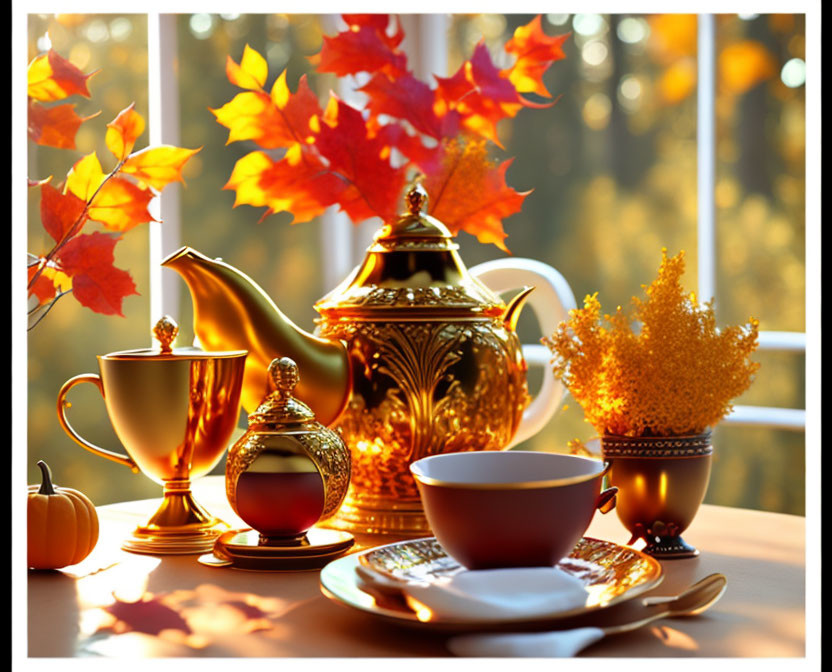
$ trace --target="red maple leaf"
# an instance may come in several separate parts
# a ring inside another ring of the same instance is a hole
[[[48,184],[41,184],[41,201],[40,205],[41,221],[44,228],[55,241],[59,243],[75,228],[79,229],[82,224],[81,218],[86,208],[87,203],[70,192],[62,193],[57,189]]]
[[[500,146],[496,127],[498,122],[504,119],[513,117],[524,107],[549,107],[552,103],[535,103],[520,96],[517,90],[508,78],[494,65],[484,41],[480,41],[475,48],[471,59],[463,64],[451,78],[436,77],[438,83],[437,94],[437,103],[439,107],[455,110],[460,114],[462,126],[471,132],[489,140]]]
[[[401,26],[393,36],[388,36],[385,30],[380,30],[377,22],[368,20],[352,24],[347,31],[341,32],[334,36],[324,36],[322,46],[319,53],[309,57],[309,61],[316,66],[317,71],[343,76],[364,72],[373,73],[381,71],[393,76],[407,72],[407,59],[405,54],[398,48],[404,36]]]
[[[517,192],[506,184],[505,175],[510,162],[492,163],[488,158],[486,139],[499,145],[496,124],[527,107],[547,107],[555,103],[537,103],[522,97],[521,92],[542,93],[540,78],[551,63],[563,57],[561,46],[565,37],[550,38],[541,31],[539,17],[516,31],[506,52],[516,58],[512,68],[497,69],[483,40],[452,77],[436,77],[436,89],[419,80],[407,68],[407,59],[400,47],[404,34],[399,22],[393,24],[387,14],[344,14],[346,29],[333,36],[325,36],[319,53],[309,59],[318,71],[343,76],[367,72],[370,76],[359,90],[368,98],[363,112],[334,97],[322,114],[311,93],[304,90],[297,122],[287,123],[290,108],[299,102],[304,82],[293,95],[285,84],[285,71],[268,97],[263,90],[267,76],[266,60],[247,45],[241,64],[227,67],[229,80],[247,90],[215,112],[219,122],[229,128],[228,142],[251,139],[264,149],[287,147],[285,156],[280,161],[263,152],[252,152],[238,161],[225,188],[236,190],[235,203],[267,208],[266,215],[284,210],[293,214],[295,222],[309,220],[335,203],[356,223],[375,215],[386,219],[396,216],[401,207],[401,193],[407,180],[418,170],[431,197],[431,212],[456,232],[463,230],[505,249],[502,219],[519,211],[527,192]]]
[[[358,90],[368,95],[369,101],[367,107],[372,118],[376,118],[380,115],[386,115],[408,121],[416,131],[437,139],[456,135],[459,130],[459,117],[456,111],[450,110],[440,118],[434,110],[435,98],[435,91],[410,73],[406,73],[394,78],[380,72],[373,75],[369,82]]]
[[[114,247],[120,237],[98,232],[88,234],[81,234],[68,241],[56,255],[63,271],[72,278],[73,293],[76,299],[83,305],[98,313],[110,315],[116,314],[122,316],[122,301],[127,296],[138,293],[129,272],[113,267],[114,257]]]
[[[342,18],[349,27],[358,27],[367,26],[381,33],[385,32],[389,25],[390,17],[388,14],[341,14]]]
[[[392,217],[400,207],[401,192],[405,184],[405,171],[393,167],[387,157],[387,147],[376,138],[368,136],[368,129],[361,112],[334,97],[326,116],[331,120],[321,124],[321,129],[315,140],[315,149],[328,161],[328,169],[344,181],[345,189],[339,196],[339,203],[355,223],[373,216]]]

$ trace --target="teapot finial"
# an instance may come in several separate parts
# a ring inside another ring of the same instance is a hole
[[[418,216],[421,212],[428,199],[428,195],[421,183],[417,182],[408,190],[406,198],[408,207],[410,214]]]

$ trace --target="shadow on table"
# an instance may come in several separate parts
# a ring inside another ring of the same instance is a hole
[[[395,625],[327,599],[321,592],[318,571],[265,573],[201,566],[194,557],[165,557],[157,564],[148,564],[144,593],[138,601],[106,609],[121,622],[95,639],[95,655],[121,655],[130,642],[135,642],[138,655],[241,657],[443,657],[450,654],[446,646],[447,634]],[[653,657],[728,656],[805,656],[805,608],[803,591],[793,587],[806,585],[802,567],[761,559],[742,559],[704,552],[699,558],[665,562],[665,580],[650,595],[675,595],[712,572],[724,573],[729,580],[726,593],[713,609],[698,618],[663,620],[642,630],[604,640],[586,650],[585,655]],[[80,618],[75,580],[58,572],[41,574],[36,582],[30,579],[29,604],[68,604],[51,616],[48,609],[29,613],[29,647],[40,656],[74,656]],[[612,609],[626,610],[627,602]]]
[[[28,585],[28,653],[29,657],[66,657],[74,655],[79,633],[79,613],[76,579],[56,570],[30,570]],[[63,605],[59,611],[33,609],[33,605],[47,605],[58,604]]]

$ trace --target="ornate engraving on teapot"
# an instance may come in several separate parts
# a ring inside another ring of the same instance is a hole
[[[496,319],[473,321],[443,322],[323,322],[320,334],[345,341],[353,363],[353,395],[337,426],[352,451],[352,486],[347,498],[353,506],[369,508],[399,507],[406,502],[419,503],[418,490],[407,466],[413,461],[433,454],[471,450],[497,450],[505,447],[515,432],[529,399],[519,340]],[[414,518],[411,523],[416,530],[428,531]]]

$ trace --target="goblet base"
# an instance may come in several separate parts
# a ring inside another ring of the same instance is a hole
[[[157,555],[179,555],[202,554],[212,549],[217,538],[230,528],[220,520],[217,529],[208,529],[198,532],[182,534],[144,534],[138,529],[127,539],[122,544],[121,549],[134,553]]]
[[[165,483],[164,500],[147,524],[137,527],[131,536],[123,542],[122,549],[131,552],[144,554],[167,555],[201,554],[211,550],[217,538],[231,528],[228,524],[210,514],[193,499],[189,481],[173,481]]]

